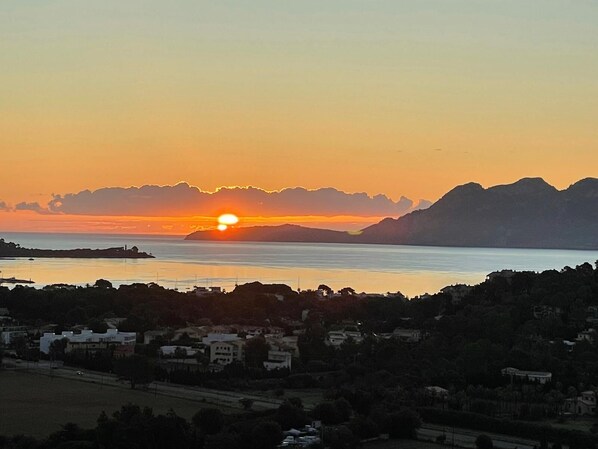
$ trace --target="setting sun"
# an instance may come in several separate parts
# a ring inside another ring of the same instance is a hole
[[[228,227],[229,226],[239,223],[239,219],[236,215],[229,213],[221,215],[217,218],[218,223],[217,228],[220,231],[225,231]]]
[[[218,223],[222,225],[226,225],[227,226],[236,224],[239,222],[239,218],[236,215],[228,213],[226,214],[220,215],[218,218]]]

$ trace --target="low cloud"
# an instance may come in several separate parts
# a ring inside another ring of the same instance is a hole
[[[6,202],[2,201],[0,201],[0,211],[9,211],[10,209]]]
[[[77,215],[134,216],[212,216],[225,212],[231,212],[246,216],[298,216],[302,215],[331,216],[347,215],[354,216],[399,216],[423,206],[428,206],[429,202],[421,201],[414,208],[414,202],[403,196],[396,202],[384,195],[369,196],[365,193],[347,193],[331,188],[309,190],[299,187],[270,192],[254,187],[242,187],[222,188],[214,192],[206,192],[186,183],[182,183],[172,186],[163,186],[149,185],[125,188],[111,187],[53,196],[46,209],[35,203],[19,203],[17,210],[35,210],[41,213],[55,213]]]
[[[23,202],[16,204],[15,209],[17,211],[32,211],[36,212],[40,214],[49,214],[53,213],[48,209],[43,207],[37,202]]]

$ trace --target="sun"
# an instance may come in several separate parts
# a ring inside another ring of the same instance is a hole
[[[225,231],[228,227],[236,224],[239,222],[239,218],[235,215],[230,213],[226,213],[219,216],[217,220],[218,224],[217,229],[220,231]]]

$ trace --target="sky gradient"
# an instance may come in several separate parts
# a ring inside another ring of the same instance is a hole
[[[269,191],[298,186],[314,189],[331,186],[346,192],[383,193],[396,202],[402,197],[435,200],[456,185],[475,180],[486,186],[512,182],[522,177],[539,176],[561,189],[581,178],[597,175],[598,159],[598,5],[595,1],[419,0],[415,2],[362,0],[296,1],[119,1],[33,0],[0,3],[0,152],[3,170],[0,179],[0,203],[48,202],[52,196],[115,186],[174,185],[183,180],[211,192],[222,186],[256,186]]]

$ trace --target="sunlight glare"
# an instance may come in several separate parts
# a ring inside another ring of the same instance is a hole
[[[218,218],[218,223],[222,225],[234,225],[238,223],[239,222],[239,218],[235,215],[230,213],[225,213],[227,214],[220,215]]]

